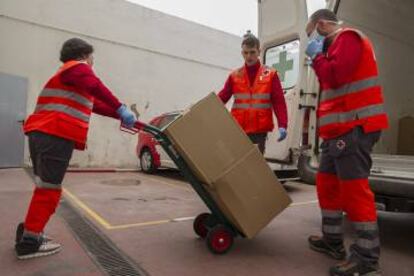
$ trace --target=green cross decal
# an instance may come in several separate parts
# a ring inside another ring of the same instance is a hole
[[[285,80],[286,72],[292,70],[293,68],[293,64],[294,60],[293,59],[287,60],[287,51],[284,51],[279,53],[279,63],[275,64],[272,65],[272,67],[276,69],[278,71],[280,80],[282,82]]]

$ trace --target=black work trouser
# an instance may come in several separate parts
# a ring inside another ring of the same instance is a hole
[[[35,131],[28,134],[29,140],[29,149],[32,162],[36,185],[41,188],[59,188],[62,182],[74,150],[74,142],[66,139],[40,132]]]
[[[353,130],[339,137],[326,140],[321,144],[321,158],[317,178],[317,189],[320,206],[322,210],[322,231],[326,239],[335,242],[343,242],[343,225],[344,211],[348,217],[357,233],[356,241],[350,246],[350,259],[360,262],[372,263],[377,264],[380,254],[380,246],[379,231],[377,223],[377,214],[375,206],[375,198],[370,188],[368,179],[372,165],[371,153],[374,146],[378,141],[381,135],[381,131],[367,133],[360,127],[355,127]]]
[[[252,143],[257,145],[262,154],[264,154],[265,150],[265,146],[267,138],[267,133],[256,133],[252,134],[248,134],[248,136],[250,139]]]

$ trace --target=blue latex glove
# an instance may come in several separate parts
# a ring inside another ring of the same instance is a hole
[[[306,54],[313,60],[317,55],[323,51],[324,39],[322,39],[318,37],[319,38],[311,39],[308,43],[308,45],[306,50]]]
[[[287,136],[287,130],[284,128],[279,128],[279,137],[278,142],[283,141]]]
[[[132,111],[128,109],[128,107],[124,104],[122,104],[116,111],[119,116],[120,116],[122,124],[127,127],[131,129],[134,125],[136,121],[136,118]]]

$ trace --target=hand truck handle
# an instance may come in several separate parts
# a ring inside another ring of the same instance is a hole
[[[122,124],[120,126],[120,130],[122,131],[133,135],[139,132],[139,131],[143,131],[154,135],[155,136],[162,134],[161,130],[151,125],[138,121],[137,120],[132,128],[129,128]]]

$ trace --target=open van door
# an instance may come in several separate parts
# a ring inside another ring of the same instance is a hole
[[[305,90],[309,83],[313,83],[315,77],[310,67],[310,63],[305,55],[308,40],[306,35],[305,28],[308,18],[306,0],[259,0],[259,37],[262,43],[262,60],[264,64],[277,70],[283,88],[288,109],[288,136],[283,142],[277,142],[278,134],[277,128],[269,135],[267,143],[265,156],[270,165],[277,173],[283,171],[296,170],[296,166],[297,160],[301,147],[308,147],[309,143],[307,135],[307,131],[302,131],[303,128],[309,127],[312,110],[314,113],[316,106],[316,93],[311,92],[314,87]]]
[[[383,91],[386,111],[390,122],[390,127],[382,132],[381,139],[374,147],[372,156],[373,162],[370,178],[370,185],[381,208],[388,211],[414,212],[414,104],[414,84],[412,77],[414,58],[414,34],[413,30],[414,22],[414,0],[403,0],[399,1],[389,0],[378,1],[374,0],[328,0],[327,7],[334,11],[346,27],[356,28],[368,36],[372,43],[375,51],[379,72],[380,81]],[[310,115],[308,121],[305,113],[302,126],[303,134],[300,155],[298,162],[298,172],[302,180],[307,183],[314,183],[318,165],[319,149],[320,140],[316,131],[316,114],[312,108],[318,104],[318,83],[309,67],[300,77],[304,79],[300,82],[304,97],[299,97],[299,104],[312,107],[306,108]],[[299,128],[299,124],[292,122],[294,129]],[[283,1],[270,1],[274,2],[285,2]]]

